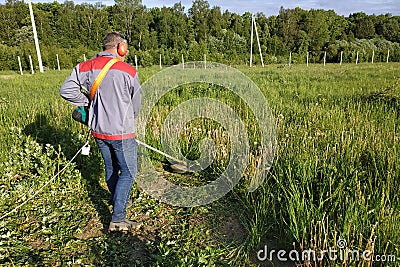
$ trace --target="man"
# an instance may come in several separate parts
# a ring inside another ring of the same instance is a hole
[[[70,103],[76,106],[86,106],[90,105],[88,122],[92,135],[95,139],[104,160],[107,185],[113,200],[113,209],[111,221],[109,227],[109,231],[128,231],[140,224],[126,219],[126,208],[137,169],[137,151],[135,137],[135,119],[138,115],[141,103],[142,94],[140,82],[136,70],[130,65],[124,62],[128,52],[127,42],[121,34],[112,32],[105,35],[103,39],[103,52],[98,53],[93,59],[79,64],[74,68],[70,76],[65,80],[60,89],[60,95]],[[88,98],[92,85],[104,66],[114,58],[119,59],[107,72],[94,95],[92,102]]]

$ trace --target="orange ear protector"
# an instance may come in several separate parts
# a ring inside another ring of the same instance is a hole
[[[126,42],[122,42],[118,43],[117,47],[117,51],[118,55],[122,57],[126,55],[128,52],[128,47]]]

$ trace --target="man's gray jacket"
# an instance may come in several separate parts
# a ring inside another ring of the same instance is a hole
[[[89,118],[88,123],[94,137],[107,140],[120,140],[134,137],[135,129],[135,119],[138,115],[141,106],[142,92],[137,72],[132,66],[119,60],[110,69],[105,76],[96,93],[93,100],[90,104]],[[88,98],[89,92],[92,85],[96,78],[107,62],[117,56],[108,52],[100,52],[91,60],[78,64],[73,70],[70,76],[65,80],[60,89],[60,95],[70,103],[76,106],[88,106],[90,102]]]

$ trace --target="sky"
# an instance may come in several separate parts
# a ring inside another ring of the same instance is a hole
[[[285,9],[299,7],[306,10],[313,9],[317,9],[334,10],[339,15],[349,16],[350,14],[358,12],[364,12],[367,14],[376,14],[376,15],[389,13],[395,16],[400,15],[400,0],[286,0],[282,1],[274,0],[208,0],[210,7],[217,6],[221,7],[222,11],[228,10],[235,13],[242,14],[247,11],[254,13],[261,12],[267,16],[278,15],[281,6],[283,6]],[[174,3],[181,2],[185,7],[186,12],[192,5],[192,0],[142,0],[143,4],[148,7],[152,7],[173,6]]]
[[[283,6],[285,9],[299,7],[306,10],[315,9],[334,10],[338,15],[342,15],[346,17],[353,13],[359,12],[363,12],[369,15],[373,14],[377,15],[390,13],[394,16],[400,16],[400,0],[280,0],[282,1],[274,0],[208,0],[210,7],[217,6],[221,7],[221,11],[229,10],[230,12],[234,12],[240,15],[247,11],[254,13],[261,12],[267,16],[278,15],[280,7]],[[142,0],[143,5],[149,8],[154,7],[172,6],[176,3],[181,2],[185,7],[186,12],[192,5],[193,0]],[[93,4],[100,2],[106,5],[114,5],[114,0],[72,0],[76,4],[84,2]],[[51,2],[54,0],[32,0],[33,3],[42,2]],[[0,0],[0,4],[4,4],[7,0]],[[59,2],[65,2],[62,0],[56,0]]]

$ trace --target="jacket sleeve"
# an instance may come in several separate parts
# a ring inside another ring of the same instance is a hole
[[[79,65],[77,65],[73,70],[69,77],[65,80],[60,89],[60,95],[66,100],[73,105],[78,106],[86,106],[89,104],[89,100],[87,96],[83,93],[81,92],[82,84],[82,83],[79,76]]]
[[[133,80],[133,88],[132,103],[134,111],[134,118],[136,118],[138,117],[141,106],[142,98],[142,90],[139,78],[137,72]]]

